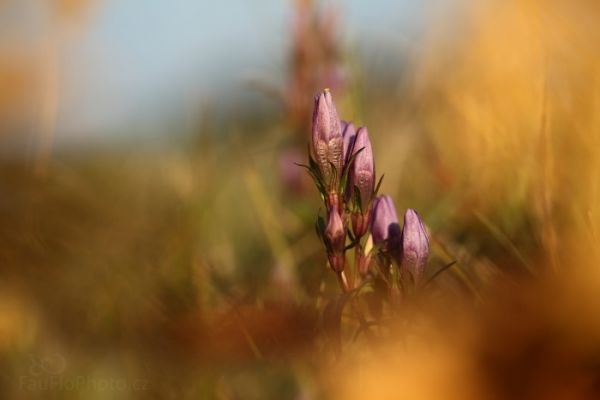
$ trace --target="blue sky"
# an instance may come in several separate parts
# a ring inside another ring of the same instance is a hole
[[[65,52],[61,78],[66,88],[62,93],[59,130],[67,132],[93,132],[114,131],[141,123],[155,124],[153,117],[159,118],[162,110],[172,108],[180,101],[182,109],[187,98],[195,98],[199,101],[218,99],[218,92],[236,90],[246,79],[255,78],[281,79],[288,40],[287,29],[292,17],[291,1],[277,0],[229,0],[225,1],[185,0],[105,0],[95,2],[89,20]],[[425,4],[439,3],[444,0],[417,1],[405,0],[339,0],[334,2],[341,10],[343,25],[342,39],[348,43],[391,43],[415,36],[423,28]]]

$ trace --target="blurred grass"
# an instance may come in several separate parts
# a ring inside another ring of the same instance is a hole
[[[336,363],[318,332],[317,306],[337,292],[312,226],[319,204],[315,191],[299,194],[286,193],[279,181],[278,158],[291,133],[278,114],[262,120],[203,125],[203,131],[170,146],[135,145],[56,152],[48,161],[46,173],[39,175],[33,161],[5,159],[0,162],[0,391],[2,398],[128,398],[338,398],[395,397],[400,392],[405,398],[592,398],[598,393],[600,342],[597,293],[600,226],[600,55],[599,9],[595,2],[489,1],[470,5],[460,17],[460,35],[453,35],[457,22],[437,21],[423,47],[406,53],[408,61],[397,83],[383,82],[365,72],[359,93],[348,93],[340,99],[342,115],[362,116],[354,122],[368,125],[374,144],[378,173],[386,173],[382,191],[394,195],[399,209],[417,207],[433,233],[434,251],[429,274],[454,259],[458,263],[436,279],[432,294],[416,315],[408,308],[390,329],[399,340],[382,344],[371,354],[359,339]],[[74,390],[23,387],[23,382],[44,382],[56,376],[72,381],[83,376],[97,383],[107,378],[146,383],[143,390],[101,390],[89,384]],[[34,376],[31,368],[58,353],[66,364]],[[414,321],[409,330],[404,319]]]

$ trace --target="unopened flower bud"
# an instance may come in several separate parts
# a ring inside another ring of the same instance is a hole
[[[427,261],[429,254],[429,239],[426,227],[416,211],[412,209],[408,209],[404,216],[404,224],[402,234],[402,249],[401,262],[402,270],[411,274],[416,284],[420,281],[424,274]]]
[[[386,251],[394,255],[398,254],[400,250],[401,230],[393,201],[390,196],[384,195],[376,198],[373,205],[372,216],[371,231],[374,244],[381,247]]]
[[[343,163],[343,142],[339,117],[330,92],[326,89],[319,95],[315,99],[315,105],[313,114],[312,129],[312,149],[313,155],[326,184],[331,188],[335,186],[342,173]]]
[[[328,255],[331,267],[337,272],[341,272],[344,268],[345,259],[344,254],[346,235],[345,229],[340,215],[337,210],[334,209],[329,212],[327,225],[324,232],[324,236],[327,248]]]
[[[352,230],[354,234],[357,238],[360,238],[366,234],[368,230],[369,226],[369,218],[371,214],[370,210],[368,210],[364,213],[358,212],[354,212],[351,214]]]
[[[340,212],[341,213],[343,209],[343,202],[340,201],[339,196],[336,191],[332,191],[330,192],[329,192],[325,200],[328,212],[331,210],[336,210]]]
[[[325,230],[325,237],[328,242],[328,246],[334,251],[343,251],[344,246],[345,242],[345,231],[344,227],[343,222],[340,215],[337,210],[330,210],[328,217],[328,221]]]
[[[360,197],[360,202],[363,212],[367,210],[374,191],[375,179],[375,171],[372,147],[368,134],[367,128],[361,127],[356,134],[356,138],[354,142],[354,152],[356,156],[350,170],[349,179],[350,190],[358,189],[358,193]]]
[[[343,271],[345,267],[345,259],[344,254],[333,253],[329,253],[328,256],[328,260],[332,269],[336,272],[338,272],[338,273]]]

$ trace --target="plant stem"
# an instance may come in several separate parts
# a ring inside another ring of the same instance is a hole
[[[337,273],[338,281],[343,292],[347,292],[350,291],[350,287],[349,286],[348,281],[344,272],[345,271],[340,271],[342,272]]]

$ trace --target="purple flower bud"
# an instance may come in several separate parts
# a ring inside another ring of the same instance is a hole
[[[346,236],[344,225],[341,217],[337,210],[334,209],[329,212],[327,224],[324,232],[324,236],[328,252],[329,259],[332,269],[337,272],[341,272],[344,268],[344,251]]]
[[[400,249],[401,231],[393,201],[390,196],[385,195],[376,198],[373,205],[371,229],[374,244],[382,247],[393,255],[398,254]]]
[[[343,271],[345,267],[345,257],[343,253],[328,253],[328,260],[332,269],[336,272],[338,273]]]
[[[358,188],[362,208],[363,212],[367,210],[375,188],[375,171],[372,147],[369,139],[368,132],[366,127],[361,127],[356,134],[353,152],[356,156],[350,170],[349,179],[350,190],[355,190],[354,187]]]
[[[345,232],[343,222],[340,215],[337,210],[333,210],[329,212],[328,219],[324,234],[328,242],[328,246],[334,251],[338,251],[343,250],[345,242]]]
[[[353,147],[356,134],[356,130],[353,124],[345,121],[341,121],[341,125],[343,134],[343,158],[345,165],[350,157],[349,153]]]
[[[334,174],[339,179],[341,175],[343,166],[343,142],[339,117],[331,95],[327,88],[322,93],[315,98],[315,105],[313,114],[312,137],[312,149],[315,160],[318,165],[326,184],[332,187],[338,182],[333,180]],[[332,170],[332,164],[335,169],[335,171]]]
[[[364,236],[367,232],[369,227],[369,220],[371,213],[369,209],[365,213],[357,212],[353,212],[351,215],[352,229],[354,234],[356,238],[360,238]]]
[[[429,254],[429,239],[426,227],[416,211],[412,209],[408,209],[404,216],[404,223],[402,235],[402,247],[401,264],[403,272],[407,272],[411,274],[416,284],[420,281],[424,274],[427,261]]]

